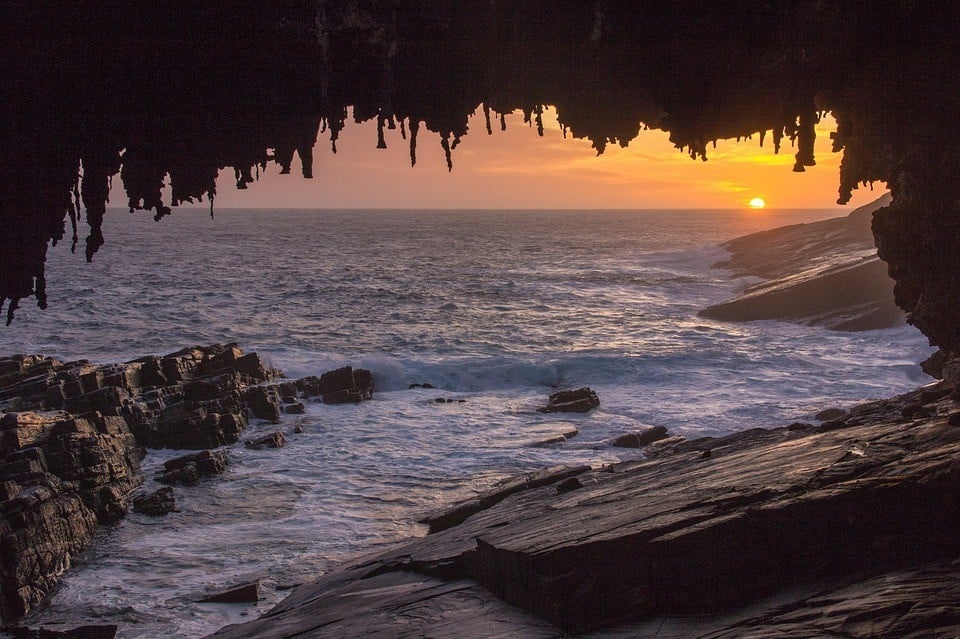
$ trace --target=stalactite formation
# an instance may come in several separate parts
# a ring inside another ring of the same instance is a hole
[[[217,0],[183,6],[152,0],[133,3],[65,3],[43,0],[4,8],[7,49],[0,64],[3,112],[0,116],[0,293],[11,319],[20,299],[34,297],[41,307],[46,304],[44,263],[48,247],[64,237],[66,218],[77,219],[81,199],[89,230],[84,249],[89,260],[106,240],[101,231],[110,180],[119,173],[130,210],[150,209],[158,220],[179,203],[214,199],[217,172],[230,167],[241,189],[254,179],[255,169],[275,161],[286,174],[296,152],[306,178],[312,177],[313,148],[320,125],[333,150],[351,109],[355,121],[377,120],[377,147],[385,146],[384,128],[408,131],[412,165],[421,127],[437,135],[450,164],[472,113],[482,106],[487,133],[492,132],[491,115],[522,109],[541,132],[543,105],[555,105],[564,134],[590,139],[600,154],[608,144],[628,145],[641,128],[659,128],[694,159],[705,158],[710,144],[721,138],[771,137],[776,152],[786,137],[796,145],[796,172],[814,164],[814,126],[821,114],[830,111],[840,123],[832,144],[844,154],[839,180],[841,203],[862,183],[887,181],[895,202],[877,216],[875,227],[879,249],[897,283],[897,300],[935,344],[960,353],[960,199],[954,150],[959,119],[957,22],[947,6],[892,2],[875,5],[842,0],[750,0],[738,3],[676,0],[655,3],[525,0],[293,0],[275,3]],[[162,194],[169,183],[173,197],[165,203]]]

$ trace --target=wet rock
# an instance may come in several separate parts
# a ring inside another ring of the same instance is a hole
[[[788,425],[787,428],[788,431],[807,431],[812,430],[816,427],[812,424],[804,422],[795,422]]]
[[[198,453],[182,456],[165,462],[163,469],[157,473],[157,481],[166,484],[179,484],[189,486],[196,485],[202,478],[221,474],[225,471],[227,463],[227,456],[225,451],[213,451],[205,450]]]
[[[260,599],[260,581],[255,581],[250,583],[241,585],[230,589],[224,592],[208,596],[198,600],[201,603],[257,603]]]
[[[919,403],[925,405],[937,402],[948,396],[951,392],[951,389],[945,386],[939,386],[941,387],[928,388],[921,391],[919,398]]]
[[[668,437],[668,432],[665,426],[655,426],[638,433],[632,433],[623,435],[616,438],[612,443],[613,447],[633,448],[643,447]]]
[[[585,413],[599,406],[600,402],[596,393],[589,388],[585,387],[580,389],[567,391],[561,391],[550,395],[548,405],[537,410],[542,413],[565,412]]]
[[[61,573],[83,550],[92,538],[97,526],[115,522],[126,513],[128,495],[141,483],[140,462],[143,452],[122,418],[93,413],[79,419],[61,412],[4,414],[0,419],[0,618],[17,619],[40,602],[56,584]]]
[[[152,516],[161,516],[176,511],[176,505],[172,487],[163,487],[148,495],[135,496],[132,501],[133,509],[136,512]]]
[[[831,421],[841,419],[847,416],[847,412],[838,408],[829,408],[822,410],[815,415],[815,419],[819,421]]]
[[[298,424],[294,427],[294,433],[298,434],[302,434],[304,432],[304,428],[302,425]]]
[[[411,389],[433,389],[436,387],[429,383],[411,383],[408,388]]]
[[[293,382],[293,383],[298,392],[302,394],[305,397],[315,397],[321,394],[320,378],[316,376],[310,376],[298,379]]]
[[[358,403],[362,401],[372,399],[374,390],[374,385],[371,371],[363,369],[354,369],[350,366],[347,366],[325,373],[320,377],[317,386],[318,393],[321,397],[324,404]]]
[[[276,423],[280,422],[280,398],[276,388],[267,386],[257,386],[246,389],[243,395],[244,403],[254,417]]]
[[[564,442],[569,440],[579,435],[579,430],[571,425],[567,425],[564,431],[552,436],[537,441],[528,445],[535,447],[542,447]]]
[[[877,411],[879,421],[818,434],[756,429],[726,437],[676,443],[670,454],[613,465],[601,471],[556,477],[550,484],[499,494],[487,504],[481,496],[461,510],[456,504],[446,521],[438,520],[433,534],[347,565],[296,591],[263,619],[222,630],[216,638],[267,637],[279,627],[305,632],[321,619],[331,620],[320,636],[340,636],[334,631],[402,621],[405,613],[383,607],[380,597],[392,595],[373,586],[402,583],[408,607],[438,594],[436,579],[452,584],[467,579],[510,603],[556,625],[553,637],[649,619],[662,621],[629,636],[652,636],[664,628],[662,618],[697,613],[697,624],[716,623],[731,638],[793,628],[789,637],[821,636],[820,627],[843,628],[841,635],[876,636],[876,618],[897,623],[884,636],[952,637],[954,596],[956,567],[936,571],[939,577],[914,590],[916,574],[897,582],[912,593],[900,602],[901,589],[880,578],[863,580],[862,587],[847,591],[863,575],[913,569],[932,561],[953,561],[960,551],[960,503],[956,499],[960,465],[960,431],[935,418],[902,424],[897,401],[863,410]],[[793,603],[774,616],[772,627],[757,623],[757,605],[774,594],[780,602],[799,596],[804,614],[796,617]],[[921,614],[920,592],[928,592],[937,603]],[[443,617],[454,628],[470,615],[467,611]],[[806,588],[825,594],[808,599],[794,593]],[[843,609],[842,622],[832,616]],[[697,464],[707,450],[710,458]]]
[[[260,449],[265,447],[272,448],[278,448],[284,446],[285,440],[281,431],[277,431],[258,438],[247,440],[243,443],[247,448],[254,449]]]
[[[817,427],[816,426],[816,431],[822,433],[840,429],[845,428],[847,424],[846,420],[842,419],[838,419],[834,420],[831,420],[824,422]]]
[[[956,411],[948,415],[947,421],[950,426],[960,426],[960,411]]]
[[[457,526],[473,515],[492,507],[512,495],[519,492],[547,486],[589,471],[590,466],[556,466],[521,475],[502,481],[493,488],[477,496],[458,503],[444,510],[433,513],[418,521],[429,525],[430,533],[435,533]]]
[[[304,403],[300,402],[293,403],[283,406],[283,412],[287,414],[304,414],[306,410]]]

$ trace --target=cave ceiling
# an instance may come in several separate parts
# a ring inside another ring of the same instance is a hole
[[[544,106],[554,106],[567,136],[590,139],[598,153],[610,144],[628,145],[644,127],[666,130],[672,142],[696,160],[706,157],[714,140],[749,137],[794,154],[797,172],[814,164],[814,126],[823,113],[832,113],[838,124],[832,146],[843,154],[837,197],[842,204],[861,183],[885,181],[895,201],[874,219],[879,250],[897,284],[897,299],[932,342],[960,352],[960,268],[960,235],[956,148],[960,108],[957,10],[952,3],[875,2],[816,0],[749,1],[341,0],[175,3],[151,0],[119,3],[16,1],[4,5],[2,27],[7,49],[0,63],[3,114],[0,123],[0,293],[9,319],[23,298],[46,306],[46,251],[75,249],[91,259],[104,241],[101,228],[111,184],[118,180],[130,210],[149,210],[158,220],[180,203],[214,200],[218,172],[229,171],[242,189],[255,179],[257,168],[274,162],[287,172],[296,153],[305,178],[312,177],[312,154],[334,151],[340,130],[354,122],[376,121],[380,135],[369,144],[384,145],[383,129],[399,129],[415,163],[417,144],[439,144],[452,164],[472,113],[482,111],[488,131],[501,125],[501,115],[519,109],[539,128]]]

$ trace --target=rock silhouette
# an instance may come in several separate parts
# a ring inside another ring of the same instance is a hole
[[[815,123],[825,111],[838,118],[833,148],[844,153],[839,176],[839,202],[845,202],[859,185],[885,180],[893,201],[874,215],[873,234],[896,285],[895,298],[913,323],[947,352],[960,352],[960,231],[954,147],[960,141],[956,23],[949,10],[937,4],[886,3],[880,8],[852,1],[741,2],[733,4],[674,0],[662,3],[553,3],[518,0],[395,3],[385,0],[270,4],[216,0],[183,7],[152,0],[117,6],[94,3],[18,3],[7,11],[9,44],[0,76],[5,103],[0,126],[0,293],[10,320],[23,297],[46,306],[46,251],[62,240],[79,245],[78,219],[84,215],[89,228],[83,248],[88,261],[106,240],[101,231],[110,180],[119,175],[130,210],[150,210],[158,220],[180,203],[213,198],[219,168],[232,169],[238,188],[252,187],[258,168],[274,161],[288,173],[294,153],[300,157],[304,178],[313,176],[313,147],[320,131],[332,150],[349,119],[378,122],[377,146],[386,146],[386,131],[399,129],[413,163],[426,131],[450,164],[472,113],[482,109],[490,133],[498,115],[521,108],[528,122],[543,130],[543,105],[555,105],[564,132],[591,141],[599,154],[610,144],[628,145],[645,126],[669,131],[671,142],[695,159],[706,158],[712,140],[745,137],[780,152],[787,142],[795,149],[795,172],[814,164]],[[169,201],[161,193],[167,176],[172,186]]]

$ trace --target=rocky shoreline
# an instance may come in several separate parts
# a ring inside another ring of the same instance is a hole
[[[358,402],[372,397],[374,383],[369,372],[345,367],[320,376],[294,380],[280,379],[281,373],[266,366],[256,353],[245,354],[234,344],[188,348],[162,357],[152,356],[118,364],[97,365],[85,360],[68,362],[35,355],[17,355],[0,358],[0,621],[19,620],[54,590],[61,574],[75,562],[100,527],[122,519],[131,504],[142,512],[159,515],[174,509],[173,496],[158,491],[151,495],[135,495],[143,480],[140,464],[148,448],[171,448],[202,451],[166,462],[158,482],[169,484],[194,484],[202,477],[222,472],[227,461],[223,452],[208,450],[237,442],[251,418],[279,422],[282,413],[302,413],[304,399],[333,403]],[[283,445],[281,432],[247,444],[273,446]]]
[[[433,534],[350,563],[297,590],[259,620],[222,629],[214,638],[409,636],[480,637],[560,637],[611,629],[592,636],[720,637],[955,637],[960,630],[960,614],[954,605],[960,571],[960,391],[948,365],[947,380],[894,398],[855,406],[818,425],[801,423],[768,430],[756,429],[720,438],[666,438],[646,447],[646,459],[599,468],[559,468],[512,482],[521,486],[495,498],[485,495],[430,518]]]
[[[643,447],[644,459],[601,467],[557,466],[505,480],[486,493],[424,516],[431,534],[349,563],[298,589],[260,619],[220,630],[211,637],[293,637],[412,636],[479,637],[643,636],[674,637],[808,636],[836,633],[852,637],[954,637],[960,629],[960,615],[953,607],[960,569],[960,361],[944,365],[944,380],[892,399],[821,412],[817,422],[688,440],[659,428],[631,435],[625,445]],[[190,348],[165,356],[104,365],[19,355],[0,359],[0,544],[0,596],[4,619],[13,622],[45,599],[88,544],[99,526],[118,521],[130,508],[158,516],[177,507],[168,488],[143,495],[140,463],[148,448],[167,447],[200,451],[166,461],[157,478],[163,484],[189,484],[223,471],[226,455],[210,448],[238,443],[250,418],[278,422],[284,413],[301,413],[304,401],[357,402],[373,396],[370,372],[347,368],[293,381],[230,344]],[[589,410],[600,401],[590,389],[553,394],[546,410]],[[245,441],[246,446],[283,446],[284,432],[280,430]],[[111,625],[95,636],[114,636]]]
[[[771,229],[731,240],[722,246],[731,252],[729,258],[714,267],[730,269],[735,277],[760,278],[759,282],[746,286],[737,297],[703,309],[699,316],[724,321],[783,320],[840,331],[865,331],[900,326],[906,323],[906,314],[894,301],[894,281],[888,274],[888,265],[879,258],[871,229],[872,213],[891,203],[890,194],[885,195],[853,211],[847,216]]]

